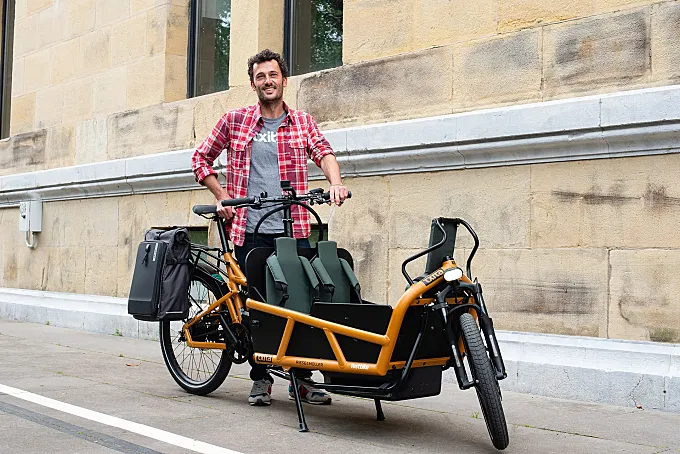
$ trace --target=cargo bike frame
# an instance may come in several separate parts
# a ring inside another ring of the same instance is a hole
[[[429,247],[405,260],[401,267],[408,286],[394,306],[373,304],[362,299],[356,290],[347,302],[321,301],[315,296],[308,312],[288,308],[289,298],[271,301],[269,285],[281,283],[264,275],[272,257],[281,252],[276,248],[255,248],[247,256],[245,274],[236,261],[226,238],[224,221],[217,216],[214,204],[193,207],[194,212],[217,222],[222,248],[192,245],[192,280],[189,292],[192,309],[187,319],[180,322],[161,322],[161,344],[166,364],[176,382],[188,392],[203,395],[214,391],[225,379],[232,363],[252,362],[267,365],[269,373],[293,381],[300,431],[308,431],[295,374],[302,369],[319,370],[325,381],[312,384],[333,393],[374,399],[377,419],[384,420],[381,400],[396,401],[437,395],[441,392],[442,371],[449,368],[454,370],[460,390],[475,387],[492,443],[499,449],[507,447],[509,440],[498,381],[507,376],[491,319],[484,301],[481,284],[471,277],[471,263],[479,246],[479,239],[470,225],[460,218],[437,218],[432,221]],[[254,209],[271,209],[257,224],[255,236],[265,218],[283,210],[285,236],[292,237],[291,207],[299,206],[313,214],[319,226],[319,241],[314,249],[296,249],[301,263],[318,260],[323,244],[323,225],[319,216],[310,205],[328,203],[328,194],[319,189],[298,195],[287,182],[281,182],[285,195],[274,197],[254,197],[224,201],[224,205]],[[456,236],[461,225],[475,241],[463,273],[453,258]],[[425,274],[413,279],[406,270],[406,264],[427,255]],[[346,263],[352,271],[352,257],[345,249],[338,249],[331,259]],[[325,285],[321,275],[317,289]]]

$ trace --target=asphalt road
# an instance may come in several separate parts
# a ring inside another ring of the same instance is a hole
[[[461,391],[449,384],[444,384],[441,396],[394,403],[383,403],[386,421],[376,422],[373,401],[337,396],[331,406],[304,406],[311,433],[299,433],[294,402],[288,400],[286,382],[276,379],[271,407],[250,407],[246,400],[250,387],[247,365],[234,366],[224,384],[209,397],[190,396],[175,384],[164,365],[158,343],[109,335],[102,335],[41,325],[0,320],[0,453],[170,453],[215,452],[382,453],[417,452],[485,453],[496,452],[490,442],[474,391]],[[680,453],[680,414],[583,403],[505,392],[504,404],[510,435],[509,453]]]

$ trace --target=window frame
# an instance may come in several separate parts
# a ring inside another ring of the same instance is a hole
[[[296,19],[296,0],[284,0],[284,23],[283,46],[283,56],[288,65],[290,75],[300,75],[315,71],[296,73],[298,54],[297,56],[295,41],[293,35],[296,25],[295,23]],[[340,66],[334,66],[339,68],[343,64],[341,60]],[[343,5],[343,16],[344,14],[344,3]],[[315,0],[309,0],[313,3]],[[325,69],[331,69],[332,67]]]
[[[198,94],[199,64],[198,64],[201,28],[200,27],[200,22],[202,18],[201,13],[204,0],[190,0],[189,7],[189,24],[187,50],[187,90],[186,95],[187,99],[218,92],[216,91],[200,95]],[[231,54],[231,48],[228,53]],[[231,47],[231,39],[229,44]]]

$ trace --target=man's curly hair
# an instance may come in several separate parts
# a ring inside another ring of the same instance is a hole
[[[260,63],[273,60],[277,62],[280,68],[283,79],[289,76],[288,72],[288,68],[286,63],[283,57],[278,53],[274,52],[269,49],[265,49],[248,59],[248,74],[251,82],[254,82],[253,65],[256,63]]]

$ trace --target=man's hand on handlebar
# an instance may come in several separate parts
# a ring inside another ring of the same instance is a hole
[[[233,218],[235,213],[235,209],[231,206],[223,206],[222,200],[219,200],[216,203],[217,214],[225,220],[229,221]],[[230,198],[226,197],[223,200],[227,200]]]
[[[330,203],[333,203],[338,206],[342,205],[346,198],[348,198],[348,191],[347,187],[342,184],[332,184],[329,189],[330,197]]]

